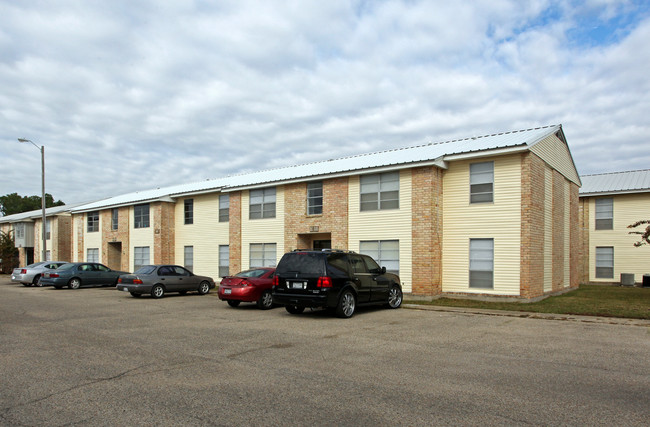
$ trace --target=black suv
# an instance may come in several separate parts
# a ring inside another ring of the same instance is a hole
[[[272,294],[274,303],[284,305],[288,312],[294,314],[302,313],[306,307],[335,309],[337,316],[349,319],[354,313],[357,305],[374,304],[385,304],[391,308],[400,308],[402,301],[402,291],[399,277],[391,273],[387,273],[385,267],[381,267],[369,256],[348,251],[332,250],[315,251],[309,250],[298,250],[284,254],[277,266]]]

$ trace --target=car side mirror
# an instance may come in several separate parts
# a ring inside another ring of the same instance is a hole
[[[381,269],[381,274],[386,274],[386,267],[382,266]]]

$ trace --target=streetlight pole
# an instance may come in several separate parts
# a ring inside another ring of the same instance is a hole
[[[41,202],[42,212],[42,257],[41,261],[45,262],[47,260],[46,253],[46,217],[45,186],[45,173],[44,150],[44,145],[40,147],[30,140],[23,138],[18,138],[18,142],[24,143],[28,142],[35,146],[41,153],[41,166],[42,178],[41,182],[42,186],[42,198]]]

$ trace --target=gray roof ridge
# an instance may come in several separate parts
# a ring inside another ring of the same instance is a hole
[[[638,172],[650,172],[650,169],[637,169],[635,170],[619,171],[609,172],[605,172],[590,174],[580,175],[581,178],[584,177],[599,176],[620,174]]]

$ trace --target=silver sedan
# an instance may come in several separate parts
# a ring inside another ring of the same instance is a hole
[[[44,262],[37,262],[21,268],[15,268],[12,273],[11,280],[14,282],[20,283],[26,286],[43,286],[40,280],[41,277],[44,272],[49,272],[56,269],[60,266],[67,263],[63,261],[48,261]]]
[[[129,292],[133,297],[139,297],[144,294],[148,294],[155,298],[160,298],[169,292],[177,292],[182,295],[190,291],[195,291],[202,295],[206,294],[215,287],[214,281],[211,277],[196,275],[183,267],[175,265],[148,265],[140,268],[131,274],[121,275],[118,280],[117,289],[121,291]]]

